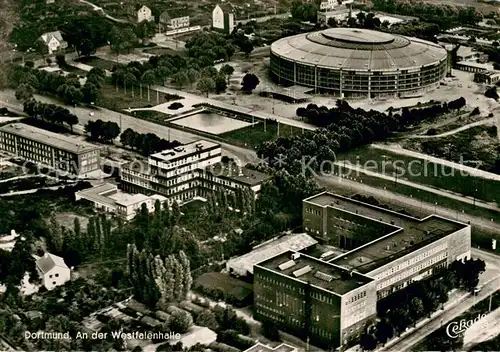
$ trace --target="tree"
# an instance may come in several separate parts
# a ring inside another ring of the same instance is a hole
[[[267,338],[273,341],[279,342],[281,340],[278,329],[276,327],[273,323],[268,321],[264,321],[261,326],[262,334]]]
[[[242,81],[241,86],[242,84],[242,90],[248,93],[251,93],[257,86],[260,82],[258,78],[255,74],[249,73],[248,73],[243,77]]]
[[[68,124],[70,126],[72,133],[73,131],[73,127],[79,123],[78,117],[74,114],[68,112],[65,116],[65,118],[64,122]]]
[[[123,81],[125,92],[126,95],[126,88],[127,86],[131,86],[132,88],[132,96],[134,96],[134,86],[137,82],[136,76],[131,72],[127,72],[124,74]]]
[[[35,89],[30,85],[29,84],[21,83],[17,88],[15,92],[15,96],[17,100],[21,100],[25,101],[33,98],[33,94],[35,93]]]
[[[180,310],[176,311],[174,311],[171,315],[168,322],[168,325],[171,331],[182,334],[188,331],[188,329],[192,326],[193,322],[193,320],[190,314],[184,311]]]
[[[195,321],[196,325],[203,326],[215,331],[219,329],[219,326],[217,322],[216,317],[214,313],[208,309],[206,309],[197,314]]]
[[[66,60],[65,55],[61,54],[57,55],[56,56],[56,62],[59,67],[65,67],[66,65]]]
[[[227,84],[226,77],[220,74],[218,74],[215,79],[215,92],[218,94],[225,91],[227,87]]]
[[[205,93],[207,97],[209,93],[214,91],[216,87],[215,81],[212,78],[208,77],[203,77],[198,81],[197,88],[201,93]]]
[[[337,21],[334,17],[330,17],[327,22],[327,24],[328,26],[333,28],[337,27]]]
[[[394,330],[392,326],[385,318],[377,323],[375,335],[378,341],[384,345],[384,344],[394,336]]]
[[[96,102],[100,94],[100,92],[98,88],[92,83],[87,80],[85,84],[82,88],[81,91],[83,95],[83,99],[85,103],[90,104],[92,104]]]
[[[227,79],[227,85],[231,84],[230,83],[230,79],[234,72],[234,68],[230,65],[228,64],[226,64],[222,66],[219,72],[219,73],[224,75]]]
[[[141,83],[145,84],[147,85],[148,93],[148,101],[150,101],[150,86],[154,84],[156,78],[155,73],[153,70],[149,70],[145,72],[144,73],[141,77]]]
[[[188,77],[185,71],[180,71],[172,75],[172,79],[176,86],[180,88],[182,88],[188,81]]]
[[[137,133],[130,128],[127,128],[120,136],[120,143],[125,146],[133,147],[134,143],[134,138],[136,137]]]
[[[359,342],[359,344],[362,349],[362,350],[371,351],[375,349],[377,344],[377,340],[375,338],[372,334],[365,333],[361,335]]]
[[[421,299],[417,297],[415,297],[411,299],[409,307],[409,312],[411,317],[415,324],[418,319],[421,318],[424,312],[424,307],[423,303]]]

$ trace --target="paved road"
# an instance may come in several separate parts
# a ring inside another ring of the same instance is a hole
[[[482,342],[487,341],[494,338],[498,335],[500,335],[500,308],[498,308],[492,312],[478,322],[474,324],[465,332],[464,337],[464,344],[462,350],[467,351],[471,350],[474,346]]]
[[[372,144],[371,147],[381,150],[383,150],[411,157],[426,160],[430,162],[439,164],[454,168],[457,170],[465,172],[473,176],[481,177],[487,179],[493,180],[500,181],[500,175],[495,174],[481,170],[468,166],[442,159],[437,158],[429,155],[416,152],[403,148],[399,145],[391,144]]]
[[[373,196],[385,203],[412,209],[416,211],[423,212],[427,214],[435,213],[439,215],[465,222],[470,221],[471,224],[476,227],[492,233],[500,233],[500,226],[496,223],[483,218],[472,216],[466,213],[459,212],[459,209],[450,209],[421,201],[417,199],[405,196],[347,179],[336,176],[318,176],[317,179],[320,185],[328,189],[333,189],[334,192],[340,189],[353,194],[358,193],[367,196]]]
[[[438,195],[450,198],[465,203],[470,204],[474,204],[479,207],[482,208],[495,211],[500,212],[500,208],[494,203],[489,203],[469,197],[466,197],[460,194],[445,190],[431,187],[421,184],[405,180],[398,177],[397,182],[404,185]],[[340,161],[335,163],[335,165],[351,170],[349,174],[354,175],[364,174],[371,176],[390,181],[395,181],[394,176],[390,176],[386,174],[381,173],[368,170],[362,167],[350,164],[344,164]]]
[[[496,125],[497,120],[496,116],[491,118],[487,118],[483,120],[477,121],[460,127],[443,133],[434,135],[413,135],[407,138],[418,139],[426,139],[439,138],[449,136],[477,126],[479,126],[491,123]]]
[[[143,120],[124,114],[120,114],[116,112],[102,108],[96,110],[92,110],[85,107],[68,107],[70,111],[78,116],[80,129],[90,120],[97,120],[110,121],[118,123],[123,131],[130,128],[139,133],[153,133],[162,138],[180,141],[182,143],[189,143],[200,139],[203,137],[187,132],[167,127]],[[257,156],[255,151],[215,141],[223,146],[223,154],[240,161],[244,165],[248,163],[257,161]],[[0,92],[0,104],[7,106],[8,108],[22,110],[21,104],[15,99],[14,90],[5,90]],[[52,103],[60,105],[59,101],[43,96],[36,95],[36,100],[48,103]],[[94,116],[90,116],[90,111],[94,112]],[[78,125],[75,130],[79,130]]]
[[[106,18],[112,21],[119,23],[128,23],[128,21],[122,19],[118,19],[109,15],[100,7],[88,1],[84,0],[78,0],[82,3],[84,3],[92,7],[94,11],[103,13]]]
[[[262,119],[273,119],[282,123],[307,130],[315,130],[317,127],[311,124],[298,120],[294,120],[284,117],[268,113],[268,112],[225,103],[214,99],[206,98],[193,94],[162,86],[156,86],[156,85],[151,88],[154,91],[159,91],[164,93],[183,96],[187,99],[182,102],[189,102],[189,104],[193,105],[201,103],[207,103],[213,106],[250,114]],[[158,106],[152,108],[153,110],[157,110]]]
[[[496,276],[485,281],[482,274],[480,278],[480,284],[483,284],[483,288],[477,296],[469,295],[469,296],[447,310],[437,312],[432,316],[430,321],[405,335],[392,345],[389,344],[382,348],[378,351],[411,351],[411,347],[422,341],[425,337],[470,309],[474,305],[481,300],[486,298],[491,294],[500,289],[500,273],[495,271]],[[473,258],[481,258],[486,262],[495,264],[500,261],[500,257],[491,254],[491,253],[475,249],[471,249]]]

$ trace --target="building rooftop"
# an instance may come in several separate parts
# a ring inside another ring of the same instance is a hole
[[[475,61],[460,61],[455,64],[457,65],[468,66],[482,69],[487,70],[491,67],[487,64],[479,63]]]
[[[77,139],[38,128],[22,123],[14,123],[0,127],[0,131],[8,133],[39,142],[43,144],[52,146],[59,149],[78,154],[100,149],[99,147],[88,142],[77,140]]]
[[[393,211],[330,193],[325,192],[309,198],[303,201],[326,207],[330,207],[351,213],[357,216],[370,218],[387,224],[391,226],[388,233],[381,233],[379,238],[358,248],[334,258],[328,262],[363,273],[367,273],[375,269],[422,247],[452,233],[464,228],[468,225],[433,215],[420,219]]]
[[[466,57],[474,55],[476,52],[474,49],[468,46],[460,46],[457,51],[457,56],[460,57]]]
[[[435,64],[446,59],[447,53],[445,49],[438,45],[424,40],[398,35],[363,29],[345,28],[331,28],[309,33],[305,33],[283,38],[276,41],[271,45],[271,54],[307,65],[316,65],[326,69],[383,70],[394,71],[398,69],[419,68],[424,65]]]
[[[491,77],[495,76],[500,74],[500,71],[489,70],[485,71],[477,72],[476,75],[481,75]]]
[[[254,248],[251,252],[236,258],[230,259],[227,264],[228,267],[237,267],[244,268],[249,273],[253,274],[253,269],[254,265],[273,257],[287,250],[300,251],[318,243],[319,242],[307,234],[303,233],[299,234],[289,234],[274,240],[266,242]]]
[[[291,251],[286,251],[272,258],[258,264],[257,266],[265,268],[285,276],[288,276],[304,283],[309,283],[313,286],[321,288],[337,294],[342,295],[366,284],[374,280],[356,272],[351,272],[347,269],[341,267],[304,254]]]
[[[233,163],[223,164],[225,163],[218,163],[204,169],[209,172],[219,177],[224,178],[231,180],[244,184],[251,186],[259,184],[267,180],[271,179],[272,176],[267,174],[244,167],[240,167]]]
[[[225,2],[227,3],[221,3],[217,5],[222,9],[224,13],[234,13],[234,6],[229,2]]]
[[[294,352],[298,351],[296,347],[283,343],[275,347],[274,348],[263,344],[259,342],[258,343],[248,349],[242,352]]]
[[[63,258],[52,254],[50,253],[45,253],[45,255],[36,260],[36,264],[39,269],[43,274],[47,273],[51,270],[56,267],[60,267],[62,268],[69,269],[67,265],[65,263]]]
[[[119,192],[112,194],[108,197],[115,201],[116,204],[121,205],[127,207],[138,203],[147,201],[150,197],[146,195],[142,194],[130,194]]]
[[[115,206],[116,202],[113,198],[109,197],[113,194],[118,193],[118,188],[116,185],[109,183],[103,183],[90,188],[86,189],[76,192],[75,196],[79,196],[86,199],[103,204],[106,204],[110,206]]]
[[[186,144],[170,149],[165,150],[151,155],[149,158],[155,160],[165,162],[172,162],[180,159],[185,158],[192,154],[202,151],[210,149],[214,149],[221,146],[219,144],[212,142],[204,140],[199,140],[194,142]]]

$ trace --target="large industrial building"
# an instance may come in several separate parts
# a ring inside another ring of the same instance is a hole
[[[71,175],[78,175],[84,177],[90,173],[97,172],[100,170],[100,148],[95,145],[59,134],[25,124],[21,123],[14,123],[0,127],[0,150],[6,151],[23,159],[41,166],[53,169]]]
[[[448,62],[446,50],[439,45],[415,38],[369,30],[349,28],[331,28],[325,30],[282,38],[271,45],[270,67],[271,77],[279,84],[291,85],[295,84],[310,87],[316,92],[327,92],[347,97],[406,97],[422,95],[427,91],[438,86],[441,79],[446,75]]]
[[[150,155],[147,162],[136,161],[123,165],[121,171],[121,183],[124,190],[134,193],[157,194],[163,195],[170,201],[185,202],[196,196],[205,197],[216,189],[221,188],[233,192],[239,189],[244,190],[251,190],[255,196],[259,193],[262,183],[272,177],[268,175],[245,167],[240,167],[232,163],[226,164],[222,163],[222,152],[219,144],[203,140],[197,141],[166,150]]]
[[[333,245],[348,251],[327,261],[310,257],[302,252],[285,252],[255,265],[254,270],[254,300],[257,320],[270,320],[281,328],[311,339],[311,343],[330,348],[345,345],[352,339],[357,339],[368,321],[376,316],[376,302],[413,282],[430,276],[457,260],[469,259],[471,254],[471,225],[433,215],[421,219],[330,193],[325,192],[303,200],[303,226],[305,231],[323,244]],[[308,300],[313,307],[306,309]]]

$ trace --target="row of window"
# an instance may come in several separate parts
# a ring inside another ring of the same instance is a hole
[[[312,208],[306,207],[305,211],[307,212],[305,213],[310,213],[314,215],[321,215],[321,211],[314,208]]]
[[[377,290],[380,290],[397,282],[407,278],[424,269],[430,266],[447,258],[447,252],[444,252],[424,262],[414,266],[410,269],[400,273],[381,283],[377,284]]]
[[[363,291],[351,297],[346,301],[345,305],[348,305],[353,303],[357,301],[366,297],[367,296],[367,292],[365,291]]]
[[[429,250],[411,258],[397,265],[396,265],[376,276],[376,279],[379,280],[391,275],[416,263],[434,254],[442,251],[447,249],[447,243],[443,242],[441,245],[435,246]]]

